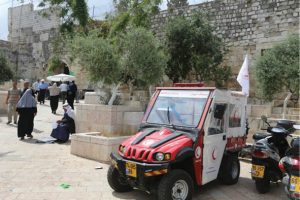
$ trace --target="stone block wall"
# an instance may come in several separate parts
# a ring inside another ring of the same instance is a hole
[[[15,55],[16,63],[18,71],[18,75],[22,78],[26,78],[32,80],[38,78],[45,78],[47,75],[46,65],[49,57],[50,57],[51,41],[57,34],[60,23],[60,18],[57,11],[53,10],[46,9],[38,10],[34,10],[33,4],[25,4],[17,7],[9,8],[8,15],[8,28],[9,32],[8,39],[10,43],[11,49],[12,52],[16,52]]]
[[[177,10],[170,14],[168,11],[163,11],[153,18],[152,23],[152,29],[160,38],[164,38],[164,28],[169,18],[171,18],[181,13],[182,14],[189,17],[193,11],[200,10],[204,10],[209,14],[210,22],[215,28],[215,34],[222,38],[229,51],[226,56],[224,64],[231,66],[235,75],[237,75],[242,64],[246,53],[248,53],[250,61],[250,67],[251,89],[254,89],[255,84],[252,65],[253,66],[256,59],[267,49],[271,48],[275,44],[281,41],[292,33],[299,33],[299,9],[300,11],[299,1],[291,0],[249,0],[245,1],[227,0],[217,0],[190,6]]]
[[[116,106],[112,106],[96,104],[84,104],[76,106],[76,121],[75,119],[76,127],[76,133],[93,132],[100,132],[104,136],[110,137],[115,136],[125,136],[135,134],[139,127],[143,114],[143,109],[140,107],[133,107],[120,105]]]
[[[93,132],[91,133],[80,133],[71,135],[71,154],[98,161],[103,162],[109,162],[110,160],[110,156],[111,152],[117,152],[119,144],[122,142],[129,137],[128,136],[118,137],[105,137],[98,135],[101,133]]]
[[[4,114],[7,113],[7,106],[6,101],[7,95],[7,91],[0,91],[0,114]]]

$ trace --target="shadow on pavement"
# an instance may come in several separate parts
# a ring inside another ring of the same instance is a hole
[[[45,132],[38,129],[34,128],[33,131],[33,133],[42,133]]]
[[[0,157],[3,157],[7,155],[8,154],[16,152],[14,151],[7,151],[9,152],[0,153]]]
[[[120,199],[132,199],[141,200],[139,199],[148,200],[154,200],[156,199],[156,195],[152,194],[152,195],[147,193],[143,191],[138,190],[134,190],[131,192],[124,193],[120,193],[113,191],[112,194],[113,196]]]

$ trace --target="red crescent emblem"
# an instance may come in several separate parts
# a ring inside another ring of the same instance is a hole
[[[215,152],[215,148],[212,153],[212,159],[215,160],[216,160]]]

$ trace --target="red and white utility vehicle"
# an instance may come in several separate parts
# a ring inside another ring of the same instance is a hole
[[[238,154],[246,142],[246,111],[247,97],[238,92],[217,89],[210,87],[203,87],[199,84],[175,84],[175,87],[170,87],[158,88],[152,97],[144,116],[138,133],[120,144],[118,153],[111,153],[112,164],[109,169],[107,177],[110,185],[116,192],[125,192],[136,188],[150,192],[156,193],[159,200],[163,200],[180,199],[184,200],[192,198],[195,183],[199,186],[203,185],[218,178],[220,180],[226,184],[234,184],[238,182],[240,170],[240,166],[238,158]]]

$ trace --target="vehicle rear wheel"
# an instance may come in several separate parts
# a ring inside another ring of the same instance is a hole
[[[160,182],[157,190],[158,200],[173,200],[177,199],[184,200],[188,200],[192,199],[193,192],[194,190],[193,185],[193,181],[191,177],[187,172],[183,170],[178,169],[172,171],[168,174],[163,177]]]
[[[117,192],[128,192],[132,190],[134,190],[133,189],[120,174],[115,166],[111,165],[109,168],[107,175],[107,179],[109,184],[111,188]]]
[[[266,193],[270,191],[270,180],[266,178],[261,178],[263,179],[259,179],[255,180],[255,183],[257,191],[262,194]]]
[[[238,182],[240,173],[240,165],[238,157],[234,155],[224,155],[221,166],[220,167],[218,178],[222,183],[229,185],[235,184]]]

